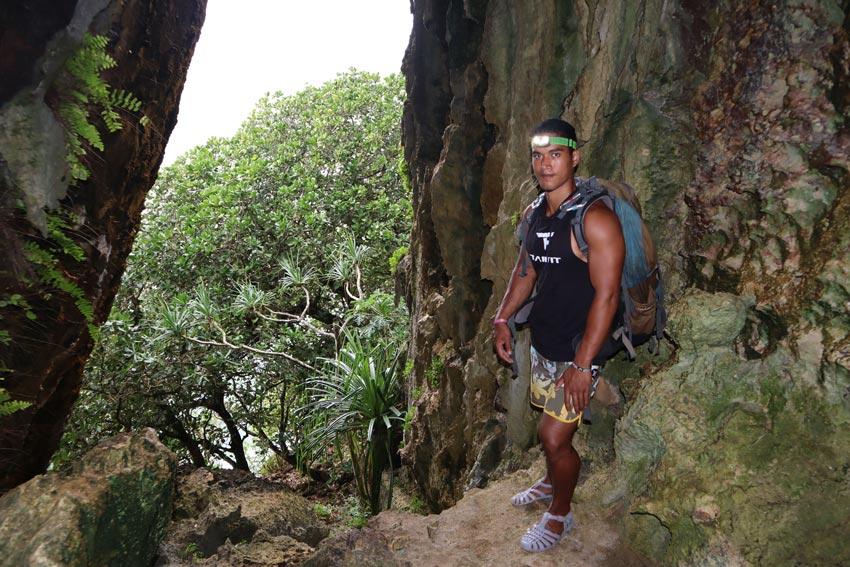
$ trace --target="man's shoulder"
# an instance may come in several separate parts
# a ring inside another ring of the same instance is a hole
[[[598,199],[588,205],[585,212],[585,223],[589,220],[593,221],[600,218],[616,219],[617,216],[613,209],[602,199]]]
[[[622,229],[617,213],[602,201],[596,201],[587,208],[584,218],[584,230],[588,239],[593,240],[595,236],[603,236],[612,235],[616,233],[622,234]]]

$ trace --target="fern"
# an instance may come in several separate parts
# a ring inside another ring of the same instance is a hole
[[[81,288],[71,281],[57,269],[58,260],[51,252],[43,249],[37,244],[33,242],[26,242],[24,246],[26,257],[32,264],[38,267],[39,278],[44,285],[57,289],[71,296],[74,300],[75,305],[87,322],[89,332],[93,339],[97,340],[100,331],[93,325],[93,306],[86,298]]]
[[[138,112],[142,105],[141,101],[130,92],[123,90],[111,91],[109,97],[111,105],[120,107],[132,112]]]
[[[89,121],[91,108],[99,108],[101,117],[107,130],[111,133],[122,129],[123,125],[118,111],[122,109],[131,113],[138,113],[143,103],[129,91],[113,89],[101,76],[102,71],[116,66],[116,61],[105,51],[109,40],[104,36],[87,34],[82,37],[80,48],[67,59],[57,86],[57,94],[60,101],[57,106],[57,113],[65,129],[66,147],[66,160],[69,166],[72,185],[89,177],[89,171],[81,160],[86,154],[86,144],[104,152],[104,143],[96,126]],[[141,116],[140,123],[145,127],[149,121],[146,116]]]
[[[29,407],[32,403],[18,400],[12,400],[5,389],[0,388],[0,417],[4,417],[21,410]]]
[[[47,218],[48,233],[48,237],[61,248],[62,252],[71,257],[78,262],[85,260],[85,254],[82,248],[75,242],[65,234],[64,230],[69,230],[70,227],[66,219],[57,214],[49,214]]]

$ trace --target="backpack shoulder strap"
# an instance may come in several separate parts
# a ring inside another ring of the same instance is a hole
[[[587,210],[595,203],[601,200],[609,209],[614,210],[614,199],[598,181],[595,176],[588,179],[580,178],[576,179],[577,190],[560,208],[558,215],[562,219],[569,211],[577,211],[571,222],[572,230],[581,253],[587,256],[588,246],[585,235],[584,221]]]
[[[522,220],[518,230],[521,245],[520,252],[520,257],[522,262],[521,266],[520,277],[525,277],[527,274],[527,263],[528,265],[527,248],[528,234],[535,219],[541,204],[545,198],[545,194],[541,193],[526,209],[522,215]]]

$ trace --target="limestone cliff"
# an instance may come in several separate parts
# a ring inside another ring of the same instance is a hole
[[[64,424],[79,390],[82,371],[93,341],[89,331],[107,318],[138,225],[146,193],[154,182],[166,143],[176,121],[179,98],[205,13],[206,0],[112,0],[11,2],[2,9],[0,73],[3,77],[0,93],[0,312],[7,335],[0,336],[0,385],[13,399],[32,403],[28,408],[0,419],[0,492],[44,470],[60,439]],[[104,152],[90,148],[85,161],[91,176],[69,188],[62,125],[49,105],[51,96],[63,96],[53,88],[68,57],[76,51],[85,32],[108,37],[107,51],[118,64],[103,75],[116,90],[131,91],[141,102],[146,124],[128,122],[122,130],[103,134]],[[44,211],[62,211],[66,226],[48,234]]]
[[[581,2],[541,2],[414,0],[414,29],[404,64],[409,98],[404,117],[404,142],[414,190],[415,224],[406,278],[412,321],[410,399],[416,411],[404,454],[433,508],[451,506],[467,487],[479,485],[533,443],[535,418],[528,408],[524,378],[512,380],[492,352],[491,320],[518,252],[513,236],[515,216],[532,197],[526,133],[544,117],[563,116],[577,127],[583,158],[579,173],[626,180],[636,188],[658,245],[671,309],[670,336],[659,357],[642,354],[637,364],[614,361],[605,371],[612,390],[609,411],[582,433],[583,454],[607,504],[624,513],[623,530],[648,558],[672,564],[841,564],[850,562],[846,509],[850,509],[850,429],[850,290],[848,284],[850,156],[850,2],[822,0],[719,2],[592,0]]]

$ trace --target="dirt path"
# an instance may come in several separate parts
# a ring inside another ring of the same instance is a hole
[[[520,538],[527,529],[539,520],[546,508],[546,504],[536,503],[524,508],[514,508],[510,503],[510,497],[543,475],[544,465],[541,459],[529,469],[490,483],[487,488],[470,490],[457,505],[437,515],[421,516],[391,510],[382,513],[369,521],[369,526],[386,537],[395,558],[405,561],[416,567],[556,567],[647,567],[645,563],[622,546],[618,530],[612,524],[607,511],[595,504],[582,499],[582,490],[578,490],[574,510],[576,525],[565,540],[547,552],[534,554],[523,551],[519,545]]]

